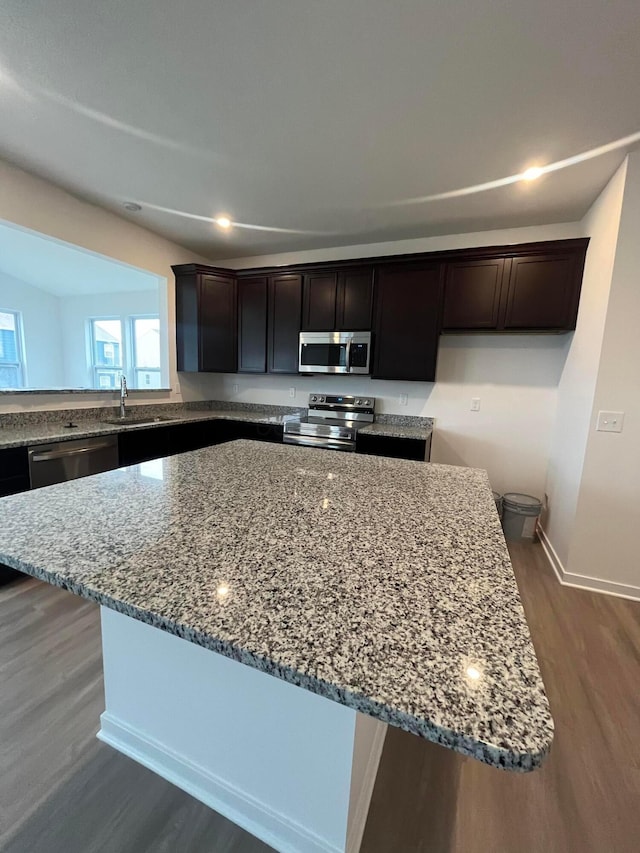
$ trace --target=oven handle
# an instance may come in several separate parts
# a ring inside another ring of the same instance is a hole
[[[355,442],[350,440],[332,439],[328,439],[323,437],[294,435],[285,433],[283,439],[283,443],[302,445],[312,447],[350,451],[355,451]]]

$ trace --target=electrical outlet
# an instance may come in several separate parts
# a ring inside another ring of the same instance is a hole
[[[480,398],[476,397],[475,397],[471,399],[471,408],[470,406],[471,411],[476,412],[480,411],[480,402],[481,404]]]
[[[232,387],[233,393],[236,394],[239,392],[239,385],[236,383],[234,383]]]
[[[296,394],[296,388],[293,386],[289,388],[289,397],[291,398],[295,398]]]
[[[399,404],[403,406],[409,405],[408,404],[408,395],[406,394],[400,394],[399,399]]]
[[[596,430],[599,431],[614,432],[618,433],[622,432],[624,419],[624,412],[599,411],[597,421]]]

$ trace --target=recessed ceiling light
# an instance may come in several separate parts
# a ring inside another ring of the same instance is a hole
[[[543,169],[540,167],[534,167],[527,168],[522,174],[522,180],[529,181],[535,180],[540,177],[543,173]]]
[[[214,222],[221,228],[225,230],[230,228],[232,223],[228,217],[224,216],[221,216],[214,219]]]
[[[142,210],[142,208],[140,204],[133,202],[126,202],[122,205],[125,209],[131,212],[138,212]]]

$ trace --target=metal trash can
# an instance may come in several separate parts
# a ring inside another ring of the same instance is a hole
[[[503,516],[503,497],[498,492],[494,491],[492,492],[498,514],[501,520]]]
[[[502,525],[505,538],[511,541],[524,540],[533,541],[535,537],[538,518],[542,509],[542,502],[537,497],[519,493],[505,493],[503,497],[503,506]]]

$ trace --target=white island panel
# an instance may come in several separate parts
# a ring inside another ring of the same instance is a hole
[[[387,725],[348,708],[102,606],[102,623],[106,710],[102,717],[99,738],[173,783],[283,853],[355,853],[359,848]]]

